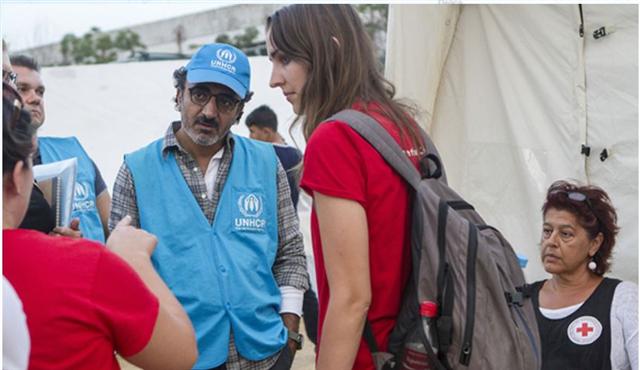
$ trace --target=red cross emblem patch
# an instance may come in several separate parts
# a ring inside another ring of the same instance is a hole
[[[574,343],[578,345],[587,345],[592,343],[598,339],[602,332],[602,325],[594,316],[583,316],[574,320],[569,326],[567,332],[569,339]]]

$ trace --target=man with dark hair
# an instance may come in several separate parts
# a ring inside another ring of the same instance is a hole
[[[25,55],[13,55],[9,58],[15,71],[21,75],[21,78],[17,79],[16,83],[19,92],[26,104],[26,108],[30,113],[32,117],[32,124],[39,128],[44,122],[45,117],[44,112],[44,97],[45,87],[41,78],[40,71],[40,67],[36,60],[29,56]]]
[[[274,143],[284,141],[278,132],[278,123],[276,114],[271,108],[266,105],[261,105],[250,113],[246,119],[245,122],[250,131],[250,136],[252,139]]]
[[[63,227],[55,227],[55,215],[36,184],[34,189],[27,214],[20,227],[37,230],[47,233],[53,232],[68,236],[83,237],[104,243],[108,234],[108,221],[111,199],[105,183],[98,168],[86,152],[76,137],[38,137],[38,148],[33,158],[34,165],[54,162],[77,157],[77,172],[71,225]],[[45,122],[45,111],[44,102],[45,86],[42,80],[39,66],[35,59],[25,55],[13,55],[10,59],[14,70],[18,75],[16,83],[17,89],[25,103],[25,108],[31,115],[33,125],[38,128]]]
[[[135,152],[126,155],[116,178],[110,226],[114,226],[123,217],[131,215],[132,224],[157,235],[158,245],[153,257],[154,265],[185,308],[193,323],[198,338],[199,358],[194,369],[289,369],[296,350],[301,348],[302,339],[298,332],[303,295],[309,284],[301,232],[290,195],[286,174],[278,160],[272,146],[233,135],[229,129],[240,120],[245,103],[250,100],[250,66],[247,56],[236,48],[225,44],[208,44],[198,50],[187,65],[174,72],[175,104],[181,119],[170,124],[164,137]]]

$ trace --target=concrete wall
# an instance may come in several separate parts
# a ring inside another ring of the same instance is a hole
[[[179,52],[176,40],[175,30],[179,27],[183,27],[184,39],[182,46],[182,53],[191,54],[194,50],[193,46],[213,42],[217,35],[224,33],[231,35],[242,33],[247,27],[254,26],[260,31],[259,40],[264,40],[264,26],[267,17],[282,6],[281,4],[243,4],[230,6],[138,25],[124,28],[107,31],[113,38],[120,30],[129,29],[139,34],[142,43],[147,46],[147,51],[154,52]],[[60,42],[50,44],[29,49],[15,51],[15,53],[25,53],[33,56],[43,65],[54,65],[63,63],[63,59],[60,49]]]

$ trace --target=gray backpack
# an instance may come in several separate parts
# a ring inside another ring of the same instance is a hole
[[[539,334],[533,307],[523,273],[513,249],[497,229],[487,225],[475,210],[448,186],[438,153],[428,136],[421,129],[424,142],[429,152],[424,158],[418,171],[396,142],[379,123],[367,115],[354,110],[345,110],[329,118],[347,123],[376,149],[386,161],[413,189],[413,201],[411,236],[412,274],[404,294],[404,301],[395,327],[391,334],[387,352],[380,352],[367,320],[363,336],[373,355],[376,369],[398,369],[408,341],[420,338],[432,365],[423,368],[446,369],[473,369],[520,370],[539,369],[541,363]],[[437,302],[438,312],[429,334],[425,333],[419,313],[419,301]],[[436,355],[428,338],[433,338]]]

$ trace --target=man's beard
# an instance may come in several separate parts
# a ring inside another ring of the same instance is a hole
[[[214,118],[210,119],[200,116],[194,121],[192,126],[183,125],[183,127],[185,132],[191,139],[195,144],[202,146],[211,146],[219,142],[222,138],[219,131],[220,127],[218,121]],[[214,136],[203,133],[200,133],[193,129],[194,125],[199,123],[215,128],[218,134],[212,135]]]

